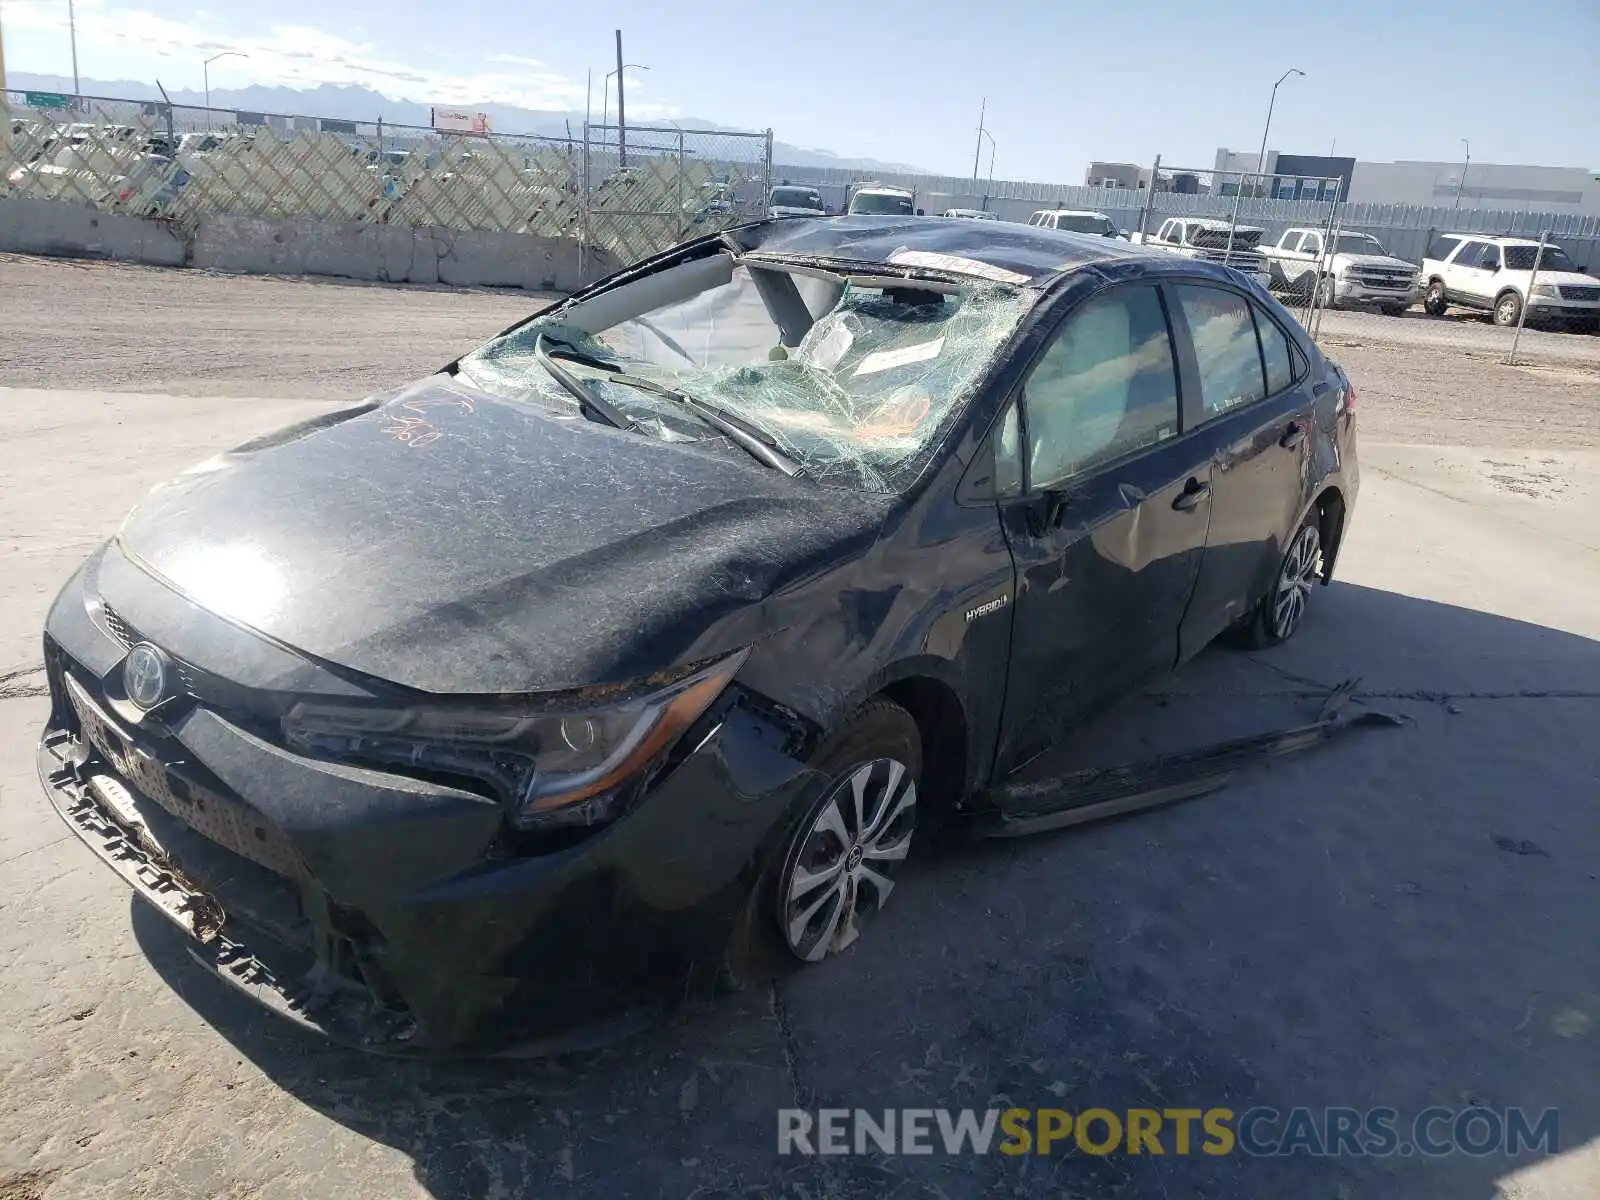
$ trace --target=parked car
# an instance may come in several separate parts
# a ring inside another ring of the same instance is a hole
[[[1180,217],[1166,219],[1152,238],[1136,231],[1128,236],[1131,243],[1153,245],[1174,254],[1225,265],[1241,271],[1265,288],[1269,286],[1271,278],[1267,261],[1257,247],[1265,231],[1258,227],[1243,225],[1231,226],[1228,221],[1212,218]]]
[[[908,189],[882,184],[861,184],[852,189],[847,207],[847,214],[855,215],[923,215],[915,206],[915,193]]]
[[[963,208],[952,208],[944,211],[943,216],[953,218],[980,220],[998,220],[997,214],[988,211]]]
[[[1109,216],[1099,211],[1057,209],[1053,210],[1039,210],[1033,213],[1029,220],[1030,225],[1051,229],[1090,234],[1114,238],[1122,236],[1121,232]]]
[[[1465,234],[1448,234],[1435,238],[1423,260],[1421,273],[1426,282],[1424,308],[1432,315],[1443,315],[1451,304],[1490,313],[1498,326],[1518,325],[1524,305],[1529,305],[1527,323],[1555,323],[1590,331],[1600,329],[1600,279],[1575,263],[1559,245],[1547,243],[1534,280],[1535,259],[1539,257],[1539,240],[1518,237]]]
[[[49,612],[42,646],[52,705],[37,758],[45,790],[72,831],[190,937],[193,954],[255,1000],[322,1033],[385,1053],[439,1053],[567,1044],[598,1022],[669,1002],[709,980],[745,980],[768,953],[802,963],[847,950],[889,899],[915,833],[940,820],[988,824],[1040,811],[995,789],[1078,724],[1232,631],[1255,646],[1284,642],[1301,630],[1315,583],[1329,581],[1358,492],[1353,393],[1347,379],[1271,295],[1217,264],[1049,230],[936,218],[843,217],[765,221],[687,243],[574,294],[413,386],[246,442],[153,491],[69,579]],[[1050,810],[1077,819],[1087,798],[1068,791]]]
[[[772,187],[769,199],[769,216],[775,218],[800,217],[826,215],[827,208],[820,193],[816,188],[795,185],[783,184]]]
[[[1339,232],[1329,254],[1325,231],[1313,228],[1290,228],[1272,245],[1260,247],[1270,269],[1272,288],[1308,298],[1316,291],[1319,305],[1331,309],[1349,305],[1376,307],[1391,316],[1400,316],[1420,298],[1420,278],[1415,265],[1391,256],[1374,236],[1357,232]]]

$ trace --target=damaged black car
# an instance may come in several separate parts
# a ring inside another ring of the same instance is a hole
[[[402,391],[253,440],[154,490],[69,580],[50,611],[43,641],[53,708],[38,751],[41,780],[69,827],[184,932],[195,957],[269,1008],[342,1041],[397,1054],[557,1049],[620,1030],[690,990],[738,981],[762,963],[815,961],[850,948],[892,899],[896,868],[935,821],[982,828],[1020,816],[1008,784],[1085,718],[1182,663],[1224,632],[1266,646],[1300,630],[1316,583],[1329,581],[1358,490],[1351,384],[1269,294],[1230,269],[1090,236],[956,218],[845,217],[761,222],[693,242],[597,283]],[[1067,814],[1094,800],[1069,788],[1048,803]]]

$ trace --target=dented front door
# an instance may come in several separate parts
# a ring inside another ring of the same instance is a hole
[[[1210,468],[1198,439],[1188,436],[1084,482],[1067,497],[1058,526],[1041,531],[1025,508],[1008,508],[1003,516],[1017,569],[1012,658],[999,758],[1000,775],[1030,759],[1096,710],[1172,668],[1177,658],[1179,627],[1201,565],[1209,512]]]

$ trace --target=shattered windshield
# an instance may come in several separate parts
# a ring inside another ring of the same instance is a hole
[[[918,285],[903,279],[883,282],[781,275],[775,268],[761,274],[793,281],[810,327],[788,347],[749,268],[739,266],[730,281],[599,329],[580,331],[582,306],[536,319],[460,361],[463,379],[486,391],[569,410],[577,403],[541,366],[534,351],[538,338],[563,367],[633,421],[642,434],[672,441],[719,443],[727,439],[686,404],[610,377],[620,373],[673,389],[751,429],[799,465],[805,477],[829,485],[883,492],[901,491],[913,481],[960,412],[968,395],[1035,298],[1014,287],[975,280],[971,285]]]

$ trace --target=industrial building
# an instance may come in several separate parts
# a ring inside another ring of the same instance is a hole
[[[1280,198],[1317,198],[1317,186],[1310,180],[1336,178],[1346,181],[1340,198],[1357,203],[1402,204],[1432,207],[1482,208],[1580,215],[1600,215],[1600,170],[1456,161],[1452,162],[1405,161],[1381,163],[1324,155],[1292,155],[1269,150],[1265,158],[1270,187],[1247,188],[1246,194],[1262,194]],[[1216,152],[1216,171],[1257,171],[1258,154],[1220,149]],[[1236,184],[1229,180],[1217,188],[1224,194],[1232,194]]]

